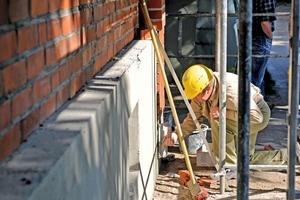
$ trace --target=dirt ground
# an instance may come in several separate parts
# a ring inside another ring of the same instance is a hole
[[[281,200],[286,199],[286,192],[288,184],[287,181],[288,177],[286,172],[267,171],[250,171],[249,190],[249,199],[257,199]],[[154,200],[161,200],[178,199],[178,193],[181,197],[182,187],[178,182],[178,171],[181,170],[186,169],[186,167],[183,154],[179,152],[168,152],[175,155],[175,160],[171,162],[161,162],[160,173],[157,180],[154,195]],[[219,182],[211,184],[209,188],[207,186],[206,188],[209,194],[209,199],[220,199],[225,200],[236,199],[237,192],[236,191],[236,186],[237,180],[233,179],[227,181],[228,184],[231,191],[227,191],[226,190],[224,194],[220,194]],[[190,159],[192,166],[194,172],[197,179],[201,177],[207,177],[211,174],[215,173],[214,168],[207,168],[196,166],[196,155],[190,155]],[[300,177],[297,173],[296,178],[295,189],[300,189]]]

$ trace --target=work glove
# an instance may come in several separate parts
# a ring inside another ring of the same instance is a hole
[[[165,136],[164,137],[162,141],[162,144],[165,146],[172,146],[177,142],[178,138],[177,134],[174,132],[173,131],[170,127],[168,130],[168,134]]]

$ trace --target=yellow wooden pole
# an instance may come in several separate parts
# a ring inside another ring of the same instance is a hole
[[[177,113],[174,103],[173,99],[168,82],[166,74],[164,68],[164,63],[159,50],[157,38],[156,33],[151,22],[147,7],[145,0],[141,0],[141,5],[144,16],[147,26],[150,31],[150,33],[154,47],[157,57],[160,68],[162,72],[164,82],[167,95],[171,109],[175,123],[176,126],[178,131],[178,136],[179,140],[184,156],[186,165],[188,169],[193,185],[197,184],[196,183],[195,175],[194,175],[187,150],[184,140]]]

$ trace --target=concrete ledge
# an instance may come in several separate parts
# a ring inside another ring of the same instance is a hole
[[[156,77],[154,53],[151,41],[134,41],[117,55],[115,60],[111,62],[86,86],[85,90],[81,92],[58,112],[45,122],[44,126],[35,131],[21,147],[8,159],[0,167],[0,194],[1,200],[13,200],[28,199],[32,200],[63,199],[77,200],[90,199],[140,199],[144,196],[151,200],[154,189],[155,181],[158,173],[156,123]],[[139,166],[136,170],[134,166]]]

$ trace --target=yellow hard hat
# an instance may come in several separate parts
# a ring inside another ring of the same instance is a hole
[[[184,73],[182,79],[182,83],[184,87],[184,91],[188,99],[192,99],[202,92],[205,88],[209,84],[213,77],[213,73],[211,69],[202,64],[197,64],[188,68]]]

